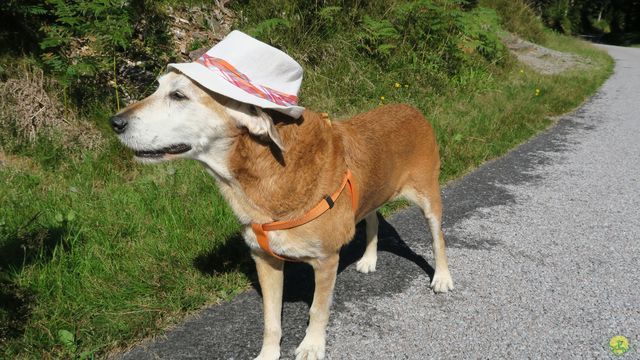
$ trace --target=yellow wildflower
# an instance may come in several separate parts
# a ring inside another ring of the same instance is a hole
[[[401,84],[397,82],[394,84],[395,88],[400,88],[401,86]]]
[[[385,97],[384,96],[380,96],[380,100],[383,101],[385,100]]]

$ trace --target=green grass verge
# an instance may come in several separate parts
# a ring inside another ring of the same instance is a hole
[[[6,168],[0,171],[0,181],[11,186],[0,189],[0,256],[2,267],[0,310],[4,356],[36,358],[44,357],[65,358],[75,355],[101,353],[128,340],[147,336],[203,304],[225,299],[246,287],[247,280],[240,270],[246,257],[240,242],[224,242],[238,229],[233,215],[223,203],[211,180],[197,164],[187,163],[150,168],[111,163],[116,156],[97,157],[91,154],[58,167],[47,168],[34,163],[27,169]],[[74,342],[66,344],[60,339],[65,330],[74,334]]]
[[[553,76],[544,76],[534,72],[524,65],[513,63],[509,70],[496,76],[487,88],[470,96],[462,92],[451,98],[443,98],[435,107],[424,112],[434,118],[443,160],[442,173],[442,180],[446,181],[460,176],[487,160],[501,155],[546,127],[552,122],[551,117],[570,111],[579,105],[597,89],[611,73],[614,62],[604,53],[586,42],[548,32],[545,41],[545,46],[558,50],[578,54],[592,60],[592,67],[588,69],[577,69]]]
[[[0,172],[0,234],[0,358],[82,358],[98,356],[160,331],[205,304],[227,299],[248,286],[247,270],[252,264],[240,239],[234,237],[238,227],[232,214],[218,194],[213,182],[197,164],[187,162],[148,167],[132,164],[128,154],[111,137],[108,149],[98,152],[52,157],[51,144],[44,142],[8,160]],[[448,79],[453,84],[439,89],[415,72],[399,70],[384,72],[338,43],[330,45],[338,58],[307,66],[303,99],[306,106],[340,117],[371,109],[382,103],[400,102],[412,104],[422,110],[435,126],[441,151],[443,182],[459,177],[485,161],[501,155],[550,125],[550,117],[573,109],[591,95],[612,71],[612,60],[605,54],[578,40],[547,33],[544,41],[550,47],[591,58],[592,68],[545,77],[509,59],[501,65],[470,68]],[[105,124],[109,110],[94,115],[96,123]],[[401,203],[385,208],[388,213]]]

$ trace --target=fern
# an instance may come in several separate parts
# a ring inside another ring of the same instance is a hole
[[[137,61],[146,60],[151,68],[163,67],[171,55],[172,45],[167,27],[169,25],[161,2],[150,0],[9,0],[0,4],[0,13],[4,16],[8,13],[21,24],[23,28],[28,29],[41,50],[39,54],[45,68],[56,75],[62,83],[70,87],[71,92],[82,98],[92,93],[86,89],[93,89],[95,99],[111,89],[107,85],[113,75],[113,59],[131,58],[135,57]]]
[[[477,52],[488,60],[496,59],[504,55],[505,48],[498,35],[499,31],[499,20],[498,16],[494,10],[486,8],[479,8],[464,14],[459,21],[462,34],[460,41],[460,46],[470,52]]]
[[[375,56],[388,57],[397,46],[396,42],[399,38],[398,32],[390,21],[385,19],[374,19],[368,16],[363,16],[361,31],[355,36],[359,39],[360,47],[370,54]]]
[[[273,37],[275,31],[279,29],[286,29],[290,28],[291,24],[288,20],[280,18],[272,18],[263,21],[259,23],[252,28],[248,30],[248,34],[256,38],[261,39],[267,40]]]
[[[333,22],[342,9],[342,7],[340,6],[328,6],[321,8],[318,12],[318,16],[324,21],[329,22]]]

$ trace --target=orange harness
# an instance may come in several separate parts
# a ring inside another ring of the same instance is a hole
[[[333,208],[335,202],[341,194],[348,183],[352,202],[352,207],[355,213],[357,208],[358,198],[357,190],[353,180],[353,176],[349,169],[347,171],[341,185],[337,191],[324,199],[300,218],[286,221],[279,221],[263,224],[251,223],[252,228],[256,236],[259,245],[263,251],[278,259],[285,261],[299,261],[299,260],[278,255],[271,250],[267,231],[282,230],[293,228],[307,223],[319,217],[328,210]]]

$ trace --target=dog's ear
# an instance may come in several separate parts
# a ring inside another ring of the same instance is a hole
[[[267,137],[283,151],[286,149],[271,117],[259,107],[242,103],[237,103],[226,107],[228,113],[241,127],[245,127],[251,134],[262,137]]]

